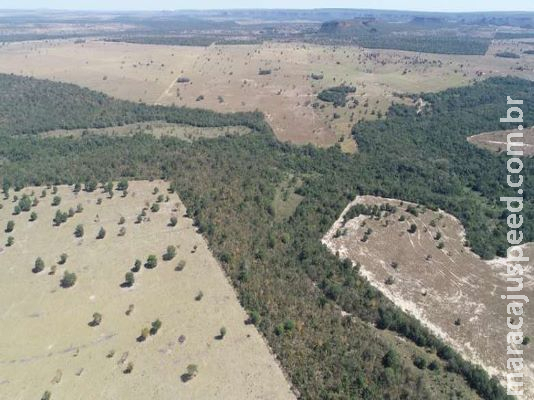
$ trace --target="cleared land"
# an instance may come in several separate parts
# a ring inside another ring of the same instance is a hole
[[[48,389],[54,399],[216,399],[293,399],[294,395],[263,339],[253,325],[244,324],[247,318],[223,272],[211,254],[203,238],[196,233],[191,220],[183,216],[185,209],[176,194],[167,194],[165,182],[131,181],[126,198],[116,191],[112,199],[101,191],[73,193],[72,187],[60,186],[57,193],[61,198],[60,206],[51,206],[53,196],[50,188],[46,197],[41,198],[42,187],[26,188],[23,192],[29,194],[34,191],[40,203],[31,209],[37,213],[37,220],[29,222],[31,211],[13,215],[13,192],[8,200],[1,199],[0,219],[2,226],[0,257],[0,324],[3,328],[0,343],[0,398],[37,399]],[[125,275],[134,265],[136,258],[145,262],[150,254],[157,255],[158,265],[151,270],[143,266],[134,274],[135,282],[132,287],[124,287]],[[52,221],[57,209],[65,211],[82,204],[83,211],[75,214],[59,226],[53,226]],[[141,331],[157,319],[162,321],[161,329],[142,342],[137,341]],[[77,283],[71,288],[60,288],[60,281],[66,269],[77,274]],[[142,208],[151,207],[161,193],[170,199],[161,201],[159,211],[146,210],[142,223],[135,223]],[[178,254],[169,261],[164,261],[162,256],[168,245],[175,245]],[[199,371],[190,381],[183,382],[188,364],[195,364]],[[44,270],[38,273],[32,272],[37,256],[44,261]],[[100,326],[90,326],[94,313],[103,314]],[[84,226],[84,237],[76,238],[73,232],[79,223]],[[3,232],[8,220],[15,222],[13,232]],[[95,238],[102,226],[107,232],[103,239]],[[64,264],[58,263],[62,252],[69,256]],[[177,218],[177,226],[169,226],[171,215]],[[219,337],[221,327],[228,329],[223,339]],[[11,246],[5,245],[10,235],[15,239]],[[118,236],[122,226],[126,230],[124,236]],[[131,361],[133,368],[130,373],[125,373]],[[152,193],[154,186],[159,188],[159,194]],[[131,304],[134,311],[125,315]],[[122,216],[125,224],[118,224]]]
[[[360,196],[350,203],[323,239],[331,251],[360,265],[360,270],[369,281],[400,307],[418,318],[435,333],[471,360],[483,366],[489,373],[498,375],[501,380],[506,372],[506,335],[508,331],[506,324],[506,301],[499,296],[506,293],[506,258],[485,262],[465,247],[464,231],[459,221],[447,213],[431,211],[410,203],[370,196]],[[384,212],[378,217],[360,215],[345,222],[344,215],[356,204],[397,206],[397,212]],[[523,370],[527,381],[534,378],[534,363],[527,346],[521,345],[515,347],[525,349],[526,366]],[[523,293],[530,297],[534,296],[534,288],[531,271],[527,269]],[[531,331],[532,312],[527,306],[525,310],[523,331],[527,336]],[[532,259],[534,247],[529,243],[524,252]],[[418,227],[415,233],[407,232],[413,223]],[[414,207],[411,213],[406,211],[408,206]]]
[[[525,55],[518,59],[495,58],[495,52],[515,50],[519,46],[530,47],[511,41],[496,41],[485,56],[440,55],[390,50],[371,50],[346,46],[326,46],[292,43],[266,43],[259,45],[217,45],[206,47],[147,45],[90,41],[79,43],[64,41],[11,43],[0,47],[0,71],[75,83],[124,99],[154,103],[207,108],[223,112],[260,110],[265,113],[278,138],[298,143],[312,143],[322,146],[330,146],[339,142],[345,151],[356,151],[356,145],[350,136],[351,127],[360,119],[374,119],[385,113],[392,102],[412,103],[411,99],[397,97],[402,93],[417,93],[423,91],[435,91],[467,84],[473,80],[491,76],[513,75],[533,79],[534,75],[534,57]],[[347,106],[334,108],[333,104],[318,100],[317,95],[321,90],[343,84],[354,85],[357,93],[349,95]],[[188,78],[188,82],[179,83],[177,78]],[[260,76],[260,69],[271,72]]]
[[[471,136],[468,139],[469,142],[477,146],[494,152],[501,153],[507,151],[507,135],[512,131],[508,130],[506,131],[498,131],[482,133],[477,135]],[[530,156],[534,155],[534,128],[530,128],[523,131],[523,151],[525,156]],[[512,140],[516,142],[520,141],[517,137]],[[513,149],[517,149],[517,147]]]

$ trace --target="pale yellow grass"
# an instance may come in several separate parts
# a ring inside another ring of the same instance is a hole
[[[89,399],[293,399],[290,387],[263,339],[254,327],[243,323],[247,318],[222,270],[211,254],[203,238],[196,233],[191,220],[182,216],[186,210],[174,193],[156,214],[148,210],[146,220],[139,224],[133,223],[146,203],[152,204],[157,196],[151,193],[155,186],[166,195],[166,182],[130,182],[129,195],[123,199],[118,192],[111,200],[100,192],[74,194],[71,187],[59,186],[62,211],[81,203],[85,210],[58,227],[51,226],[56,207],[51,207],[51,192],[33,209],[39,214],[36,222],[28,222],[29,213],[12,216],[13,200],[1,200],[0,220],[2,224],[0,259],[0,324],[2,331],[0,342],[0,399],[37,399],[48,389],[56,400]],[[150,253],[159,256],[156,269],[141,269],[132,288],[121,288],[125,273],[133,266],[135,259],[145,260]],[[142,343],[135,341],[142,329],[158,318],[163,322],[161,330]],[[78,275],[77,285],[68,289],[59,288],[60,278],[66,269]],[[185,384],[180,378],[190,363],[198,365],[198,375]],[[176,245],[179,254],[171,261],[162,261],[162,255],[168,245]],[[39,255],[47,265],[43,272],[34,275],[31,268]],[[103,315],[102,324],[96,328],[87,325],[96,311]],[[73,231],[77,223],[85,226],[84,239],[74,238]],[[3,233],[6,222],[11,219],[17,223],[12,234]],[[118,237],[120,216],[125,218],[126,235]],[[224,325],[228,333],[223,340],[214,339]],[[8,234],[16,238],[13,247],[4,247]],[[108,232],[103,240],[95,239],[101,226]],[[69,254],[65,265],[57,265],[61,253]],[[129,361],[135,366],[131,374],[122,373]],[[167,225],[172,214],[179,219],[176,227]],[[187,262],[182,272],[174,270],[180,260]],[[136,307],[130,317],[124,314],[131,303]],[[42,188],[31,188],[23,192],[34,190],[39,197]],[[49,274],[54,263],[58,267],[55,275]],[[200,301],[194,300],[200,290],[204,295]],[[112,349],[115,353],[112,358],[105,357]],[[181,345],[178,338],[183,334],[185,339]],[[55,377],[61,377],[60,383],[53,383]],[[97,206],[98,197],[104,200]]]

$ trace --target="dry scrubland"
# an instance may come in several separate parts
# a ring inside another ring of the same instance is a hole
[[[507,135],[511,132],[517,132],[517,130],[508,130],[504,131],[498,131],[482,133],[477,135],[471,136],[468,139],[469,142],[479,147],[499,153],[507,151]],[[523,131],[523,138],[522,142],[524,143],[523,150],[525,156],[534,156],[534,128],[530,128]],[[514,137],[513,142],[519,141]]]
[[[152,206],[159,194],[167,195],[165,182],[130,182],[127,198],[116,192],[112,199],[101,191],[73,193],[72,187],[60,186],[58,194],[62,199],[59,206],[51,206],[53,196],[50,188],[46,197],[40,198],[42,188],[26,188],[23,193],[35,192],[40,204],[31,209],[37,213],[37,220],[30,222],[30,211],[13,216],[13,192],[8,200],[1,200],[0,219],[2,226],[0,257],[0,324],[3,328],[0,343],[0,399],[38,399],[48,389],[54,399],[270,399],[294,399],[288,384],[265,343],[253,325],[244,324],[247,316],[239,304],[231,287],[201,236],[196,233],[191,220],[183,216],[185,210],[176,194],[168,194],[170,200],[161,202],[159,212],[147,210],[142,222],[136,224],[137,216],[146,205]],[[124,287],[125,275],[134,265],[136,258],[145,262],[150,254],[157,255],[158,265],[151,270],[143,266],[134,274],[135,282],[132,287]],[[53,226],[52,221],[57,209],[64,211],[82,204],[83,210],[59,226]],[[158,332],[140,343],[137,339],[143,329],[157,319],[163,323]],[[72,288],[60,288],[60,280],[66,270],[77,273],[77,282]],[[162,256],[169,244],[177,247],[177,254],[171,261],[164,261]],[[189,381],[182,381],[190,363],[198,366],[198,373]],[[41,273],[32,272],[37,257],[42,257],[45,267]],[[103,314],[100,326],[90,326],[94,313]],[[77,224],[83,224],[84,236],[78,239],[73,234]],[[16,222],[12,233],[4,233],[8,219]],[[103,226],[107,233],[102,240],[95,237]],[[69,256],[63,265],[58,262],[62,252]],[[222,326],[228,330],[224,338],[217,338]],[[169,226],[171,216],[177,216],[177,226]],[[14,237],[14,244],[6,246],[9,235]],[[122,226],[126,229],[124,236],[118,236]],[[153,187],[159,187],[160,193],[153,194]],[[134,311],[126,315],[131,304]],[[119,224],[121,216],[125,218],[124,224]]]
[[[501,379],[506,371],[506,301],[499,296],[506,293],[506,258],[485,262],[465,247],[464,231],[458,220],[445,212],[435,212],[417,206],[418,216],[406,211],[407,207],[416,204],[370,196],[361,196],[349,205],[323,239],[330,250],[361,265],[360,270],[369,281],[400,307],[417,318],[467,358],[483,366],[492,374],[498,374]],[[356,203],[379,205],[388,203],[397,207],[397,212],[383,214],[379,219],[362,215],[343,223],[345,213]],[[530,380],[534,379],[534,361],[527,345],[525,354],[527,367],[523,371]],[[528,268],[523,293],[533,299],[534,295],[533,275]],[[525,309],[524,328],[525,335],[532,335],[530,320],[534,317],[528,305]],[[534,247],[530,243],[525,252],[533,259]],[[415,233],[408,233],[411,223],[418,227]]]
[[[162,104],[172,104],[213,109],[219,111],[249,111],[257,109],[265,113],[277,136],[282,140],[328,146],[340,142],[345,151],[356,151],[356,145],[350,137],[350,129],[359,119],[373,119],[384,113],[392,102],[412,102],[395,96],[400,93],[416,93],[422,91],[435,91],[467,84],[474,79],[510,74],[530,79],[534,78],[534,56],[524,55],[519,59],[506,59],[493,56],[498,51],[528,49],[533,45],[510,41],[496,41],[485,56],[441,55],[389,50],[373,50],[344,46],[326,46],[292,43],[265,43],[261,45],[234,45],[202,47],[145,45],[94,41],[75,43],[71,41],[10,43],[0,47],[0,72],[13,73],[75,83],[124,99]],[[356,95],[349,95],[347,106],[334,109],[333,104],[319,102],[319,107],[313,107],[317,93],[323,89],[345,83],[357,86]],[[271,74],[259,75],[259,69],[271,70]],[[313,80],[311,74],[323,75],[323,79]],[[188,78],[189,82],[177,83],[179,77]]]

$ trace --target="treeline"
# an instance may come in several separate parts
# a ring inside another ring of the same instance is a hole
[[[506,94],[525,100],[525,116],[532,115],[534,99],[534,82],[510,78],[494,78],[467,88],[460,88],[421,96],[432,105],[420,114],[410,107],[393,106],[386,119],[355,125],[353,132],[359,142],[360,154],[345,155],[336,147],[324,150],[309,146],[299,147],[277,142],[267,126],[257,122],[257,131],[247,136],[183,142],[174,138],[155,139],[149,135],[127,137],[85,136],[79,139],[39,139],[34,136],[0,136],[1,178],[10,186],[50,183],[75,183],[95,179],[102,182],[120,178],[162,178],[172,180],[197,228],[209,239],[210,246],[235,286],[242,304],[251,314],[304,399],[325,399],[448,398],[469,389],[454,377],[458,374],[484,399],[506,399],[505,390],[482,369],[467,362],[434,336],[415,319],[402,312],[370,285],[349,262],[340,260],[319,243],[348,202],[360,194],[370,194],[416,202],[432,208],[439,207],[457,216],[466,226],[467,238],[478,253],[487,258],[503,251],[506,245],[503,228],[506,215],[498,197],[507,193],[505,158],[477,148],[466,142],[466,136],[481,132],[507,128],[497,120],[506,111]],[[292,217],[277,223],[273,203],[277,188],[290,174],[304,181],[298,192],[304,197]],[[534,220],[531,189],[525,188],[525,240],[532,240]],[[368,324],[393,331],[409,339],[406,350],[392,348],[391,342]],[[432,369],[415,366],[411,361],[418,351],[416,345],[429,352],[422,352],[427,364],[433,363]],[[532,159],[525,159],[525,176],[533,177]],[[80,109],[66,110],[65,119]],[[153,113],[159,108],[138,105]],[[353,212],[375,212],[361,209]],[[351,314],[343,317],[341,310]]]
[[[34,134],[55,129],[73,129],[102,128],[134,123],[159,120],[171,123],[179,123],[202,127],[241,125],[257,130],[264,130],[266,125],[260,113],[234,113],[224,114],[198,109],[157,106],[150,107],[144,104],[118,100],[101,93],[70,84],[4,74],[0,74],[0,135]]]

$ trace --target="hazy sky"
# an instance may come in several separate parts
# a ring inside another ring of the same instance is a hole
[[[0,0],[0,8],[39,8],[62,9],[143,10],[207,9],[236,8],[335,8],[339,7],[348,8],[399,9],[431,11],[534,11],[534,0],[516,0],[512,1],[498,0],[293,0],[289,1],[285,0],[198,0],[194,1],[166,0]]]

